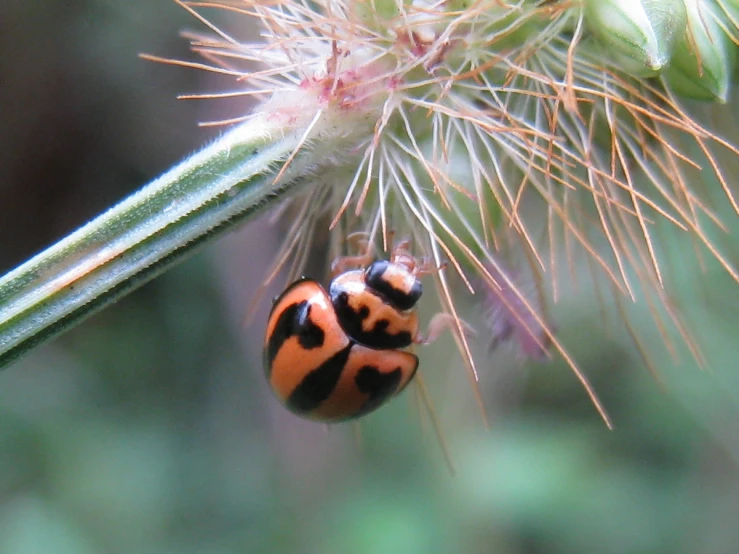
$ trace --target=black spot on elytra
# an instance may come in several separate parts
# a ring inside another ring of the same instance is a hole
[[[372,263],[365,271],[365,281],[367,285],[379,293],[391,304],[398,309],[404,311],[412,309],[421,297],[423,290],[421,281],[416,279],[410,291],[408,292],[395,288],[383,275],[391,264],[389,260],[379,260]]]
[[[370,314],[368,306],[361,306],[357,312],[349,305],[347,292],[341,292],[337,294],[331,294],[332,302],[339,321],[345,332],[355,341],[371,348],[380,349],[393,349],[404,348],[410,345],[412,341],[411,332],[405,331],[395,334],[388,333],[389,320],[378,320],[370,331],[364,331],[362,322],[367,319]]]
[[[272,364],[283,344],[291,337],[296,336],[301,346],[306,349],[318,348],[324,344],[325,332],[310,319],[311,306],[306,300],[291,305],[284,309],[280,314],[265,350],[265,369],[269,376]]]
[[[380,332],[387,332],[387,328],[389,327],[390,322],[386,319],[381,319],[376,322],[375,327],[375,331]]]
[[[359,391],[370,396],[355,416],[360,416],[374,410],[397,392],[402,378],[402,372],[399,367],[389,372],[383,373],[373,366],[364,366],[358,372],[355,378],[355,382]]]
[[[353,343],[351,343],[308,374],[293,391],[287,400],[286,405],[296,413],[307,413],[314,410],[331,395],[346,365]]]

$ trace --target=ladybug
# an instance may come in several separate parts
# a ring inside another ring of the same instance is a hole
[[[430,342],[420,335],[416,305],[424,290],[418,275],[429,270],[426,263],[419,263],[407,252],[404,243],[394,249],[390,259],[378,259],[359,269],[343,271],[345,265],[366,264],[371,255],[336,259],[332,267],[335,276],[327,289],[313,279],[303,278],[293,283],[275,299],[267,324],[263,356],[266,375],[273,392],[288,409],[305,418],[327,422],[335,422],[359,417],[371,412],[402,391],[415,375],[419,364],[417,356],[404,350],[412,344]]]

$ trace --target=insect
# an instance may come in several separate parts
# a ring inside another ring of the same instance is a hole
[[[419,320],[415,307],[423,292],[419,275],[441,269],[432,266],[428,260],[418,260],[411,255],[406,240],[394,248],[389,259],[374,259],[369,251],[363,256],[337,258],[332,265],[333,278],[327,290],[314,279],[303,278],[293,283],[275,299],[267,324],[263,355],[265,372],[273,392],[288,409],[301,416],[318,421],[335,422],[359,417],[373,411],[403,390],[415,375],[419,364],[417,356],[404,350],[413,343],[429,343],[454,321],[448,314],[436,314],[425,337],[419,331]]]

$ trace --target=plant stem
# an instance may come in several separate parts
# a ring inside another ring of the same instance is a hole
[[[266,131],[263,119],[236,128],[80,229],[0,279],[0,368],[19,358],[34,347],[66,330],[164,271],[193,252],[211,238],[250,218],[297,188],[305,179],[301,172],[316,166],[308,149],[295,157],[277,184],[275,177],[299,142],[300,133],[284,133]]]

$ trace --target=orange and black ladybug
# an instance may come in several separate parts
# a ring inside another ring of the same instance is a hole
[[[418,275],[428,271],[427,264],[419,264],[407,251],[405,242],[394,249],[390,259],[376,260],[360,270],[341,271],[345,265],[365,265],[371,255],[341,258],[334,263],[333,271],[338,274],[331,282],[327,291],[316,281],[304,278],[293,283],[275,300],[268,321],[264,346],[264,366],[270,386],[279,400],[295,413],[306,418],[327,422],[334,422],[359,417],[372,411],[403,390],[415,375],[419,362],[415,354],[402,350],[414,343],[427,342],[438,333],[441,320],[437,320],[427,340],[419,335],[419,322],[415,307],[423,291]]]

